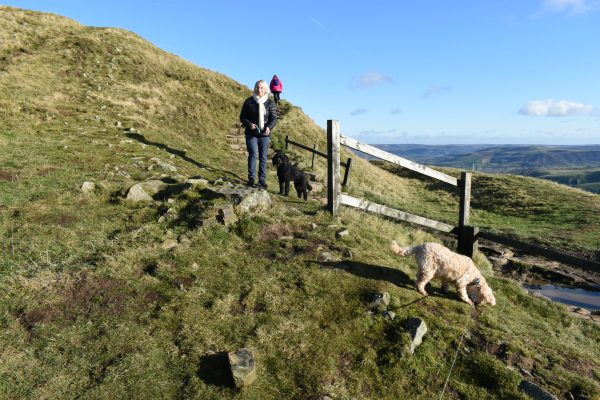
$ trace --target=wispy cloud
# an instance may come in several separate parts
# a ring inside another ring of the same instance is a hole
[[[565,13],[572,15],[584,14],[585,13],[600,9],[600,2],[597,0],[543,0],[543,6],[544,10],[552,12]]]
[[[327,30],[329,29],[318,20],[314,17],[310,17],[310,18],[314,23]]]
[[[391,84],[395,82],[393,78],[388,75],[379,72],[372,71],[364,73],[360,76],[353,79],[350,86],[352,88],[370,88],[382,84]]]
[[[392,115],[396,115],[404,113],[402,112],[404,111],[400,108],[395,108],[391,110],[390,109],[390,114]]]
[[[518,112],[520,114],[530,116],[535,116],[558,117],[580,115],[591,115],[598,111],[592,105],[562,100],[560,101],[556,101],[549,99],[551,100],[535,100],[527,102]]]
[[[351,116],[355,116],[367,113],[368,110],[365,108],[361,107],[351,112],[350,113]]]
[[[438,95],[444,92],[451,92],[453,87],[449,86],[432,85],[426,90],[422,96],[424,98],[428,98],[433,96]]]
[[[364,136],[368,136],[381,135],[385,133],[387,133],[383,131],[373,130],[364,130],[359,132],[359,135]]]

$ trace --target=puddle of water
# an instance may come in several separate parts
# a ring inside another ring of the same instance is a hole
[[[580,307],[590,310],[600,310],[600,291],[593,291],[576,288],[571,288],[563,287],[547,284],[543,285],[525,285],[524,287],[531,292],[538,293],[548,297],[554,301],[573,306]]]

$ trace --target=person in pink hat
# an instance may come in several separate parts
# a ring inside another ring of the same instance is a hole
[[[274,75],[270,83],[270,90],[274,95],[274,99],[276,104],[278,105],[280,101],[280,95],[283,90],[283,84],[281,80],[279,79],[277,75]]]

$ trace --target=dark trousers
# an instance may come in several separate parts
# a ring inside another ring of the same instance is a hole
[[[266,183],[266,176],[268,157],[268,152],[270,141],[270,136],[257,136],[246,134],[245,138],[246,140],[246,146],[248,153],[248,179],[250,182],[254,182],[256,177],[256,164],[258,158],[259,164],[258,178],[260,183]]]
[[[274,100],[276,104],[279,104],[280,100],[280,94],[281,92],[274,91],[273,93],[274,97]]]

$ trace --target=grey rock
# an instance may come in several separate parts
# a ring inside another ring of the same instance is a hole
[[[228,205],[218,210],[219,216],[219,220],[223,225],[227,226],[231,225],[235,223],[239,220],[233,209],[233,206],[229,205]]]
[[[253,354],[248,348],[242,348],[235,351],[229,352],[228,355],[229,362],[235,385],[238,388],[243,388],[248,386],[253,383],[257,376],[256,373],[256,362]]]
[[[383,317],[388,320],[394,320],[396,315],[394,312],[387,310],[386,309],[383,313]]]
[[[519,386],[520,390],[528,395],[533,399],[538,400],[558,400],[558,398],[536,384],[527,380],[523,380]]]
[[[271,199],[267,191],[254,188],[250,188],[245,186],[218,186],[216,187],[203,189],[202,193],[211,197],[222,198],[228,200],[234,205],[234,209],[237,215],[240,216],[251,213],[256,213],[268,210],[271,205]]]
[[[166,186],[164,182],[157,180],[150,180],[133,185],[129,190],[127,196],[127,200],[136,202],[141,201],[151,201],[153,200],[152,196],[159,192],[162,188]]]
[[[406,328],[410,334],[412,339],[411,345],[409,350],[410,354],[414,354],[415,349],[422,343],[422,339],[427,331],[427,326],[425,322],[421,319],[416,317],[412,317],[407,320],[406,324]]]
[[[336,238],[340,239],[344,237],[349,235],[349,231],[347,229],[343,229],[337,232],[336,233]]]
[[[81,187],[81,191],[86,194],[92,194],[95,189],[95,183],[90,181],[86,181],[82,183]]]
[[[373,309],[377,309],[383,312],[385,309],[390,303],[390,296],[388,292],[384,292],[382,293],[376,293],[373,297],[373,299],[369,305],[369,307]]]

